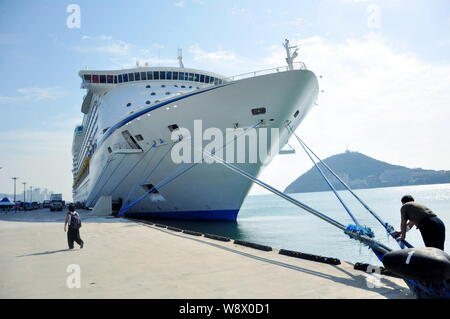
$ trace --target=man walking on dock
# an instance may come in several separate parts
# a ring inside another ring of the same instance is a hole
[[[79,246],[80,244],[80,248],[83,248],[84,243],[80,237],[80,233],[79,230],[81,227],[81,219],[79,213],[75,211],[75,207],[73,205],[69,205],[69,208],[68,206],[69,211],[66,216],[64,227],[64,231],[66,231],[67,227],[67,223],[68,225],[67,237],[68,241],[69,249],[73,249],[74,247],[74,240]]]
[[[414,198],[410,195],[405,195],[401,200],[402,204],[401,211],[401,230],[393,233],[394,236],[400,236],[397,240],[405,240],[406,232],[415,225],[420,231],[426,247],[433,247],[444,250],[445,234],[445,224],[427,207],[414,201]]]

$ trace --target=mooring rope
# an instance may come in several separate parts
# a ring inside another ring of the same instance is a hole
[[[156,185],[151,189],[146,192],[136,200],[125,206],[120,209],[119,214],[122,217],[128,210],[136,205],[144,199],[150,194],[160,189],[176,179],[201,163],[197,162],[186,168],[181,168],[171,175],[167,177],[162,180]],[[231,141],[225,142],[221,149],[225,148],[229,144],[234,141],[241,136],[247,133],[248,129],[253,129],[261,125],[263,122],[259,121],[254,125],[245,129],[243,133],[239,135],[234,137]]]
[[[411,244],[405,240],[399,241],[396,238],[393,234],[394,230],[395,230],[393,226],[386,222],[369,207],[350,187],[316,154],[292,129],[288,124],[287,126],[290,131],[296,138],[299,143],[303,148],[310,158],[311,158],[310,154],[306,150],[306,149],[317,158],[318,161],[349,191],[360,203],[386,230],[389,236],[395,239],[401,248],[414,248]]]
[[[375,240],[362,233],[347,229],[344,225],[330,217],[303,203],[280,191],[255,177],[234,165],[226,162],[222,159],[216,156],[205,150],[202,150],[204,154],[215,160],[233,171],[250,180],[280,197],[303,209],[312,214],[318,217],[343,231],[352,238],[357,240],[382,253],[387,253],[392,249]]]
[[[339,194],[328,178],[325,175],[321,169],[314,160],[310,154],[302,143],[300,143],[305,152],[313,163],[315,167],[321,175],[340,202],[343,207],[347,212],[348,214],[358,227],[363,228],[360,224],[356,218],[352,213]],[[290,127],[291,126],[287,125],[288,131],[290,131],[292,135],[294,133]]]

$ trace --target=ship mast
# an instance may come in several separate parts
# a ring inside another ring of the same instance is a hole
[[[184,68],[184,65],[182,59],[183,59],[182,54],[182,50],[180,47],[178,50],[178,55],[177,59],[179,60],[179,66],[180,68]]]
[[[286,61],[288,65],[288,70],[294,70],[293,62],[298,55],[298,46],[289,46],[289,40],[287,39],[285,39],[285,43],[283,43],[283,45],[286,51],[287,57],[286,56]],[[295,49],[295,50],[292,54],[291,50],[292,50]]]

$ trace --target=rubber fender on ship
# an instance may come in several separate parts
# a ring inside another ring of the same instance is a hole
[[[383,264],[388,270],[404,278],[414,280],[425,281],[446,280],[450,279],[450,256],[440,249],[429,247],[419,248],[404,249],[390,252],[385,254],[383,258]]]

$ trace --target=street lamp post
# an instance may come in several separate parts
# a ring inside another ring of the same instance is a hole
[[[24,186],[24,198],[23,207],[25,211],[26,194],[26,182],[22,182],[22,183]]]
[[[16,202],[16,179],[17,181],[18,177],[12,177],[12,178],[14,181],[14,202]]]

